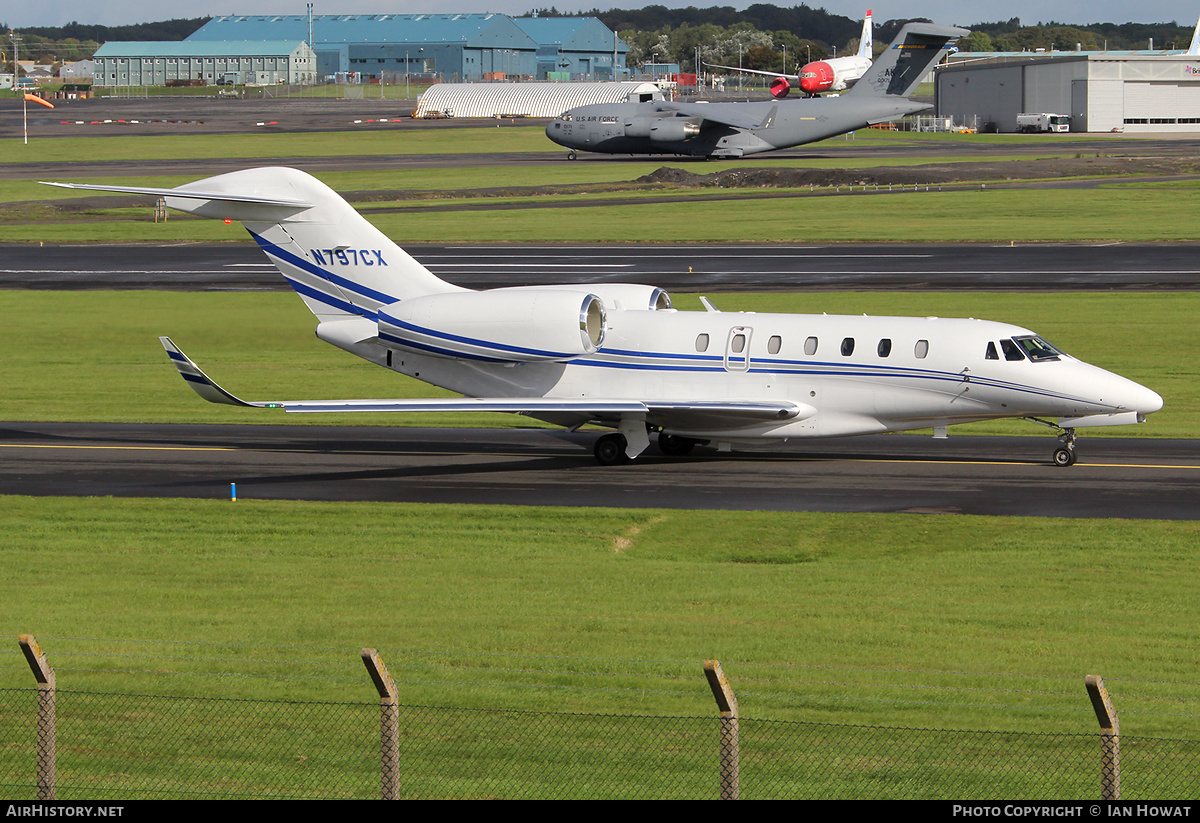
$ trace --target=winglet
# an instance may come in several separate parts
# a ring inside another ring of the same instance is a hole
[[[166,336],[160,336],[160,341],[179,373],[192,389],[204,399],[210,402],[245,407],[271,408],[282,407],[282,404],[266,402],[246,402],[226,391],[213,381]]]

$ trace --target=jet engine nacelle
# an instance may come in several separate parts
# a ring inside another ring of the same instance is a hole
[[[776,77],[770,84],[769,89],[771,94],[774,98],[781,99],[785,98],[789,94],[791,87],[787,78],[783,77]]]
[[[646,138],[650,136],[650,130],[652,125],[656,118],[644,117],[631,117],[626,120],[624,124],[624,133],[626,137],[635,138]]]
[[[810,95],[829,90],[835,83],[835,73],[831,65],[823,61],[815,61],[802,66],[800,73],[800,87],[805,93]]]
[[[598,295],[574,290],[549,288],[513,288],[474,292],[458,292],[428,295],[398,302],[381,308],[378,313],[379,340],[386,345],[426,354],[459,359],[505,362],[565,361],[593,353],[602,345],[607,327],[606,310]]]
[[[673,118],[656,120],[651,126],[649,136],[652,141],[661,142],[676,142],[686,140],[699,135],[701,130],[699,125],[686,120]]]
[[[511,287],[502,291],[535,290],[543,290],[547,289],[571,291],[582,295],[589,294],[599,297],[606,309],[631,310],[669,310],[673,308],[670,296],[664,289],[647,285],[623,283],[593,283],[577,285],[573,284],[528,287]]]

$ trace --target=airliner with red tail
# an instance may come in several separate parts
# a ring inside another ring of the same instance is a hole
[[[712,64],[706,64],[716,68],[721,68],[744,73],[773,77],[769,87],[773,97],[780,99],[786,97],[795,85],[806,97],[813,97],[825,92],[839,92],[850,88],[871,66],[873,58],[873,38],[872,13],[869,9],[865,14],[858,52],[852,56],[807,62],[796,75]]]

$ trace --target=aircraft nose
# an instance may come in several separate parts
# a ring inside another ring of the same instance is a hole
[[[1137,391],[1132,393],[1130,407],[1140,414],[1149,414],[1160,410],[1163,406],[1163,400],[1161,396],[1152,390],[1140,385],[1135,384]]]
[[[1119,408],[1137,412],[1140,415],[1147,415],[1160,410],[1163,406],[1163,399],[1158,393],[1136,382],[1113,374],[1108,384],[1109,401]]]

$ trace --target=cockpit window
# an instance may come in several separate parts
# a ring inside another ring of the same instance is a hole
[[[1025,359],[1021,349],[1012,339],[1002,339],[1000,343],[1006,361],[1020,361]]]
[[[990,360],[997,360],[999,359],[995,343],[990,341],[989,341],[986,348],[985,359]]]
[[[572,116],[569,112],[565,112],[559,116],[558,120],[569,122],[573,120]]]
[[[1032,362],[1057,361],[1063,353],[1038,336],[1023,336],[1013,338],[1014,342],[1020,346]]]

